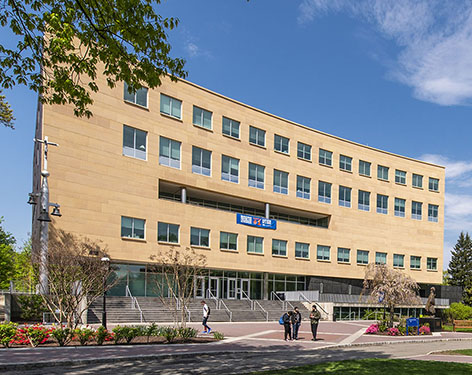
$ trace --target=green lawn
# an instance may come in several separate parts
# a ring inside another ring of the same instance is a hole
[[[442,328],[445,332],[446,331],[452,332],[453,330],[453,326],[451,325],[443,325]],[[457,328],[456,331],[459,332],[472,332],[472,329],[470,328]]]
[[[427,375],[436,374],[459,375],[470,375],[472,372],[472,365],[468,364],[448,362],[436,362],[405,360],[368,359],[362,360],[353,360],[324,363],[299,367],[283,370],[253,373],[256,374],[305,375],[321,375],[325,374],[334,375],[376,375],[380,374],[385,375]]]
[[[456,350],[444,352],[444,353],[449,354],[459,354],[463,355],[472,356],[472,349],[464,349],[462,350]]]

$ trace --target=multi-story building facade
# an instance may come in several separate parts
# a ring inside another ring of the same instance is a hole
[[[98,82],[102,90],[93,96],[93,118],[76,118],[69,106],[44,106],[39,113],[37,134],[61,145],[49,154],[51,200],[60,203],[63,216],[55,222],[61,229],[104,242],[123,282],[112,291],[120,295],[127,284],[134,295],[154,295],[148,284],[153,275],[148,268],[152,255],[174,246],[184,249],[190,246],[207,257],[208,275],[197,281],[196,296],[202,296],[208,288],[217,296],[224,298],[270,298],[272,291],[321,290],[339,285],[341,292],[361,285],[367,263],[377,262],[401,269],[422,284],[440,284],[442,280],[445,171],[443,167],[386,152],[318,131],[254,108],[183,80],[176,83],[164,78],[162,86],[154,90],[142,89],[131,95],[123,85],[110,90],[101,77]]]

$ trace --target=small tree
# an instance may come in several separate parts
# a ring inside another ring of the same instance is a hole
[[[113,283],[104,284],[104,280],[109,278],[111,272],[109,267],[105,267],[101,259],[107,253],[99,244],[88,239],[83,239],[62,230],[58,230],[51,226],[50,231],[47,268],[48,272],[49,295],[43,295],[44,302],[56,321],[61,322],[66,322],[66,326],[71,330],[76,328],[81,322],[81,316],[96,299],[102,296],[104,292],[112,287]]]
[[[194,294],[194,283],[198,275],[201,275],[206,265],[206,257],[202,254],[197,254],[193,248],[179,249],[171,246],[168,250],[156,255],[150,256],[153,263],[149,268],[159,275],[155,281],[157,290],[162,303],[171,311],[174,322],[178,327],[186,327],[188,305]]]
[[[394,307],[400,305],[409,305],[418,304],[422,303],[417,294],[419,287],[415,280],[401,271],[389,267],[383,264],[379,265],[371,263],[366,268],[362,294],[369,292],[369,302],[377,304],[381,303],[390,310],[390,321],[389,326],[393,328]]]
[[[455,246],[451,253],[452,254],[448,269],[449,277],[448,281],[449,285],[459,286],[463,288],[463,301],[468,305],[472,305],[472,241],[468,233],[461,232]]]

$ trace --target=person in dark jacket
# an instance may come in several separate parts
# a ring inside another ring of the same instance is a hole
[[[287,337],[290,339],[288,340],[292,340],[291,331],[291,323],[292,311],[289,311],[283,315],[284,335],[284,340],[287,341]]]
[[[298,334],[299,328],[301,324],[302,318],[300,313],[298,309],[298,307],[294,307],[294,309],[291,320],[292,322],[293,334],[292,336],[294,340],[298,340]]]
[[[316,335],[317,337],[317,331],[319,320],[321,319],[321,315],[319,311],[317,310],[317,306],[315,305],[313,305],[310,315],[311,328],[313,336],[312,341],[316,341],[317,340]]]

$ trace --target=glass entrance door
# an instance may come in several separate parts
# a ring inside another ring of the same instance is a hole
[[[213,297],[218,298],[220,297],[219,288],[219,278],[217,277],[210,277],[209,280],[209,289],[212,295],[209,295],[208,298]]]
[[[195,278],[195,283],[194,290],[195,298],[204,298],[205,296],[205,277],[201,276],[197,276],[196,280]]]
[[[227,293],[228,299],[236,299],[237,295],[237,282],[236,278],[228,278],[227,281]]]
[[[250,280],[248,279],[240,279],[240,299],[249,299],[250,293]]]

